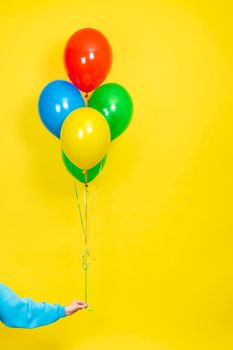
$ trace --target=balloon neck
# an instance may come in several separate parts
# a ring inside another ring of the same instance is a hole
[[[86,102],[86,106],[88,106],[88,104],[89,96],[88,91],[85,95]]]
[[[82,172],[85,177],[85,186],[87,189],[88,185],[88,171],[86,170],[82,170]]]

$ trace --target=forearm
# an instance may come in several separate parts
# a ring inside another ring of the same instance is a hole
[[[50,304],[43,302],[35,302],[28,298],[20,298],[12,291],[7,287],[1,284],[0,285],[0,318],[3,323],[9,327],[22,328],[34,328],[42,326],[47,325],[56,321],[60,318],[65,316],[65,308],[57,304]]]

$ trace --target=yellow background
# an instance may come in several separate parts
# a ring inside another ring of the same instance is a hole
[[[90,302],[94,308],[93,314],[84,311],[50,326],[34,330],[13,330],[0,325],[1,349],[8,350],[120,350],[227,350],[233,348],[233,259],[232,255],[233,135],[233,104],[232,93],[233,71],[233,45],[232,2],[225,0],[110,1],[106,0],[86,1],[69,0],[11,1],[1,1],[0,30],[0,65],[1,75],[0,94],[1,202],[0,279],[22,296],[29,296],[39,301],[68,303],[74,298],[83,299],[83,275],[80,265],[82,250],[82,239],[71,178],[62,164],[59,141],[46,131],[39,119],[37,111],[37,99],[44,85],[55,79],[66,79],[62,58],[64,45],[72,33],[83,27],[93,27],[103,32],[111,43],[114,55],[113,66],[107,80],[120,83],[130,91],[135,105],[134,118],[129,130],[112,144],[98,191],[93,228],[90,238],[91,251],[95,258],[90,273]]]

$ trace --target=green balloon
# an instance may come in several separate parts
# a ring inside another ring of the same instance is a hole
[[[118,84],[114,83],[108,83],[101,86],[94,91],[90,98],[88,103],[88,107],[91,107],[97,110],[104,116],[108,123],[110,128],[111,134],[111,140],[113,140],[121,134],[128,126],[132,118],[133,108],[133,103],[131,98],[129,94],[125,88]]]
[[[67,170],[78,180],[83,183],[85,183],[86,177],[82,169],[79,168],[70,161],[65,154],[63,150],[62,152],[62,159]],[[99,173],[101,169],[102,168],[103,168],[106,162],[106,157],[107,159],[106,155],[99,163],[92,168],[87,171],[87,181],[88,183],[92,181]],[[101,164],[102,162],[102,166]]]

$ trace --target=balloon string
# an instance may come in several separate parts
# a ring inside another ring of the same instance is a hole
[[[85,223],[85,227],[83,221],[81,208],[79,196],[76,184],[74,178],[74,185],[75,193],[78,204],[78,210],[79,212],[82,229],[85,239],[85,246],[84,253],[82,259],[82,266],[84,270],[84,279],[85,277],[84,284],[84,295],[85,301],[87,304],[88,294],[88,280],[87,271],[89,263],[88,258],[89,255],[87,245],[87,232],[86,230],[87,228],[86,224],[87,220]],[[92,311],[92,309],[89,305],[88,310],[91,311]],[[85,198],[85,205],[83,205],[87,208],[86,204],[87,202]],[[86,213],[85,215],[85,220],[86,218]]]
[[[86,304],[88,301],[88,269],[90,264],[89,262],[90,252],[89,254],[88,243],[88,212],[88,174],[86,170],[85,174],[84,195],[84,220],[83,218],[80,201],[79,195],[76,183],[74,178],[74,184],[75,194],[78,204],[78,208],[81,224],[85,242],[84,252],[82,258],[82,267],[84,271],[84,297]],[[88,311],[92,313],[93,309],[89,304],[88,309]]]
[[[88,103],[89,99],[88,91],[85,95],[86,101],[86,107],[88,107]]]
[[[82,263],[84,271],[85,286],[84,287],[85,301],[87,304],[88,300],[88,277],[89,259],[88,240],[88,173],[86,170],[85,175],[85,182],[84,187],[85,185],[84,196],[84,203],[85,223],[85,245],[83,257],[83,261]],[[88,311],[92,311],[92,309],[89,305],[88,310]]]
[[[86,221],[87,215],[87,204],[86,206],[87,200],[85,192],[84,195],[84,200],[85,220],[85,224],[82,215],[80,200],[76,183],[74,178],[74,184],[75,194],[78,204],[78,209],[81,223],[83,234],[84,234],[85,244],[84,252],[82,258],[82,268],[83,266],[85,280],[84,281],[84,295],[85,301],[87,304],[88,292],[87,294],[88,288],[88,280],[87,271],[89,264],[88,258],[89,254],[87,244],[87,224],[86,226],[87,220]],[[92,309],[88,310],[91,311],[91,310]]]
[[[93,219],[94,208],[97,195],[98,185],[99,185],[100,177],[102,171],[103,165],[103,161],[102,159],[100,167],[96,181],[96,184],[94,192],[93,197],[91,208],[91,212],[89,226],[89,232],[90,230],[90,225]]]
[[[85,175],[85,185],[84,198],[84,202],[85,218],[85,245],[87,248],[87,241],[88,225],[88,205],[87,201],[88,195],[88,174],[86,170]]]
[[[75,181],[75,178],[74,180],[74,184],[75,194],[77,201],[78,205],[78,209],[81,223],[83,235],[85,236],[85,230],[83,220],[82,214],[80,201],[77,188]]]
[[[91,257],[88,248],[87,234],[90,230],[90,226],[91,220],[88,222],[88,207],[87,203],[88,193],[88,173],[86,170],[85,175],[85,190],[84,197],[85,217],[86,224],[85,227],[86,231],[85,248],[83,258],[84,277],[85,279],[85,301],[87,304],[88,296],[88,268],[90,263],[89,262],[89,257]],[[97,180],[93,196],[92,209],[92,215],[93,217],[93,212],[95,200],[101,173],[103,165],[103,161],[102,159],[98,175]],[[88,311],[92,313],[93,309],[92,306],[88,305]]]
[[[88,289],[88,278],[87,269],[84,270],[85,278],[85,301],[87,304],[88,297],[87,293]]]

